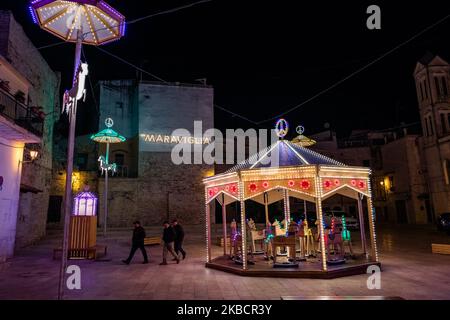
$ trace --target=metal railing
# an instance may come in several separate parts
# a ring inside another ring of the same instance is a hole
[[[0,88],[0,114],[12,122],[18,125],[32,133],[40,137],[43,135],[44,121],[45,116],[33,111],[31,107],[27,106],[16,99],[11,94],[7,92]]]

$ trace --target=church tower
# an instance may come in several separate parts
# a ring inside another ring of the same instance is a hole
[[[450,67],[449,63],[440,57],[427,54],[417,63],[414,73],[421,122],[422,126],[423,136],[421,140],[421,145],[422,155],[429,192],[429,200],[435,215],[450,211],[450,86]]]
[[[446,136],[450,133],[450,125],[449,121],[450,113],[450,90],[449,86],[450,80],[450,64],[438,56],[432,56],[428,54],[418,62],[414,74],[415,79],[420,113],[424,137],[428,137],[427,142],[432,143],[438,138]]]

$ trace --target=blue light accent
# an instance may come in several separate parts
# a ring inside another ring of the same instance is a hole
[[[33,21],[35,24],[38,24],[38,20],[36,16],[35,12],[32,6],[29,6],[29,10]]]
[[[126,32],[126,28],[127,24],[124,20],[122,23],[122,30],[121,35],[124,36],[125,36]]]

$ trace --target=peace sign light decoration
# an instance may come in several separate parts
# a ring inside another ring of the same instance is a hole
[[[276,123],[275,127],[275,131],[278,137],[282,139],[286,136],[289,130],[289,126],[288,122],[284,119],[279,119]]]

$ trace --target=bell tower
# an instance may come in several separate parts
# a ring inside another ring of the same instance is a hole
[[[435,142],[437,138],[441,138],[450,134],[450,90],[449,86],[450,80],[450,64],[438,56],[427,54],[417,63],[414,73],[414,75],[423,132],[426,144]]]
[[[431,208],[435,215],[450,211],[450,89],[449,85],[450,81],[450,67],[447,61],[438,56],[427,54],[417,64],[414,73],[420,115],[422,127],[423,135],[420,140],[421,158],[423,162],[423,170],[427,184],[428,194],[425,200],[426,206]]]

